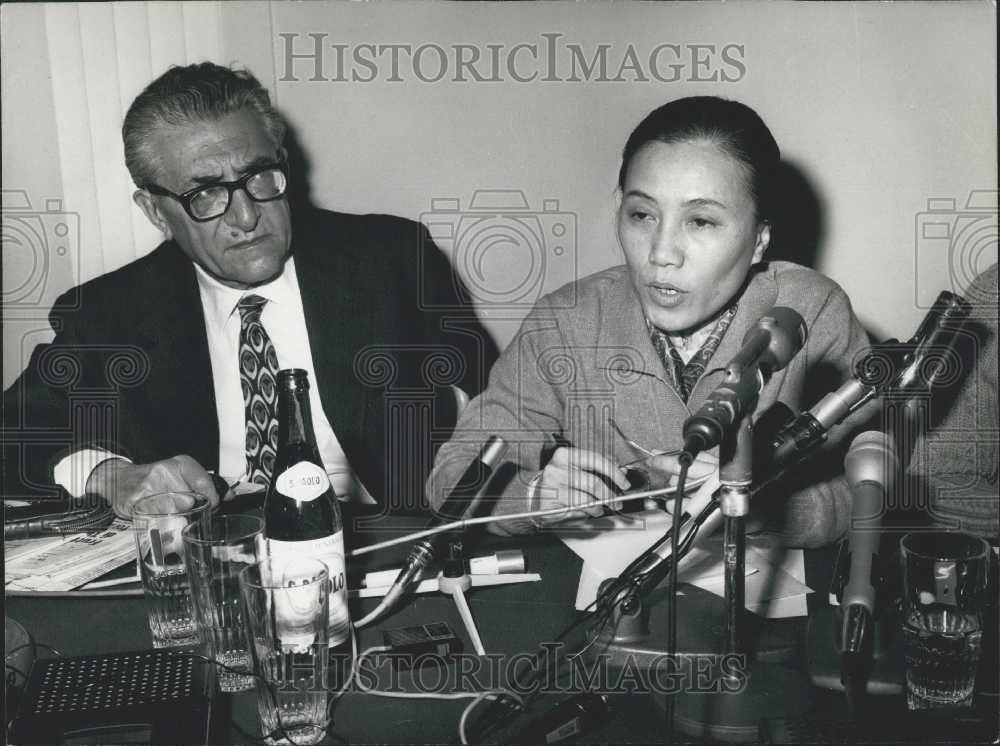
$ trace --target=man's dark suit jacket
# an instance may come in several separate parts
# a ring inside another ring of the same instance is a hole
[[[388,510],[420,509],[426,504],[422,490],[438,445],[448,437],[455,415],[451,383],[474,395],[482,388],[494,353],[493,344],[478,322],[447,261],[420,224],[390,216],[356,216],[311,209],[293,223],[292,246],[319,390],[323,407],[352,467],[369,492]],[[4,395],[4,496],[56,495],[51,469],[63,455],[84,446],[97,445],[143,463],[187,453],[209,470],[218,467],[219,433],[205,323],[194,266],[173,242],[168,240],[147,256],[62,295],[49,316],[56,335],[53,343],[37,347],[26,370]]]

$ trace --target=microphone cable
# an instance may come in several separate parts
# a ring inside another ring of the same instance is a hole
[[[598,641],[612,617],[613,613],[619,602],[624,602],[632,591],[632,587],[622,586],[610,601],[603,601],[600,594],[584,608],[577,612],[575,619],[566,626],[556,637],[554,641],[540,645],[530,660],[531,665],[528,670],[533,670],[534,674],[528,680],[526,684],[521,682],[523,690],[523,701],[517,703],[519,712],[525,712],[540,692],[545,690],[544,686],[533,687],[550,669],[554,674],[556,665],[549,666],[548,657],[556,655],[559,646],[573,631],[587,623],[594,629],[592,639],[581,649],[567,656],[567,660],[581,655]],[[492,734],[510,709],[501,696],[492,703],[477,720],[477,734],[478,742],[485,742],[486,737]],[[596,611],[595,618],[590,619],[587,614],[592,610]],[[613,638],[615,629],[609,637]]]
[[[20,540],[54,536],[64,536],[80,533],[88,533],[104,529],[113,522],[115,515],[110,505],[102,502],[94,505],[67,509],[63,512],[40,515],[21,519],[16,517],[4,521],[4,541]]]
[[[671,555],[674,559],[668,571],[667,612],[668,617],[667,640],[667,656],[676,669],[677,641],[677,585],[678,549],[680,545],[680,532],[683,496],[688,469],[693,462],[693,456],[685,451],[679,457],[680,469],[678,475],[677,491],[674,497],[673,518],[671,525]],[[665,723],[668,735],[673,733],[674,713],[674,694],[667,694],[665,704]]]
[[[594,630],[590,643],[569,657],[576,657],[595,644],[608,625],[619,605],[626,604],[634,595],[643,593],[643,581],[649,577],[648,573],[633,577],[632,565],[596,596],[556,638],[554,644],[563,641],[577,628],[588,622]],[[678,534],[675,544],[675,551],[679,550],[680,556],[672,553],[672,558],[677,557],[677,562],[687,554],[706,519],[714,513],[719,505],[713,500],[693,519],[687,522],[680,520],[673,522],[657,544],[669,539],[674,541],[674,522]],[[492,732],[503,715],[503,703],[501,698],[493,703],[479,719],[480,728],[478,735],[481,741]],[[676,486],[654,491],[659,495],[676,488],[673,508],[676,516],[680,510],[686,485],[689,464],[682,461]],[[532,683],[550,669],[546,661],[553,652],[552,645],[542,645],[531,659],[535,673]],[[673,618],[674,640],[671,655],[676,653],[676,614],[675,599],[669,599],[669,618]],[[668,582],[672,582],[676,593],[676,562],[670,560]],[[526,695],[524,702],[518,703],[522,712],[531,704],[537,694],[537,690]],[[667,695],[668,723],[672,725],[672,695]],[[588,618],[588,614],[593,609],[596,613],[593,619]],[[682,540],[679,536],[682,527],[686,531]],[[625,499],[630,499],[639,495],[630,495]],[[615,635],[612,630],[609,640]]]

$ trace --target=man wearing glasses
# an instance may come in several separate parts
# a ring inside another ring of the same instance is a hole
[[[211,472],[239,491],[268,484],[277,444],[274,382],[279,368],[303,368],[310,374],[313,423],[321,456],[337,494],[371,502],[375,494],[395,507],[416,507],[433,456],[426,443],[409,445],[406,438],[427,437],[394,424],[390,405],[402,390],[436,391],[453,383],[474,394],[479,388],[489,340],[467,312],[449,320],[466,333],[447,333],[440,309],[461,307],[450,267],[419,224],[388,216],[354,216],[289,205],[284,121],[271,106],[267,92],[251,74],[206,63],[173,68],[149,85],[132,103],[123,124],[126,164],[138,188],[133,199],[166,240],[149,255],[81,287],[78,305],[68,293],[53,308],[54,343],[37,347],[25,372],[4,395],[4,430],[73,433],[71,446],[5,442],[5,496],[56,483],[73,495],[100,494],[123,516],[141,495],[167,490],[195,490],[217,502],[223,490]],[[109,390],[114,391],[111,413],[86,423],[73,401],[81,392]],[[437,354],[456,379],[427,381],[428,360]],[[407,451],[422,453],[425,470],[406,475]],[[134,376],[115,379],[115,355],[132,361]],[[72,381],[53,373],[62,354],[76,373]]]

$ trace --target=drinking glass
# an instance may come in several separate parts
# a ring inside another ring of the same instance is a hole
[[[186,562],[200,638],[208,656],[225,667],[216,667],[216,679],[222,692],[244,691],[253,688],[252,664],[239,587],[239,573],[247,567],[256,564],[263,553],[263,521],[257,517],[245,515],[230,515],[188,525],[182,532]]]
[[[256,681],[258,710],[262,735],[267,743],[300,746],[318,743],[324,736],[327,723],[329,588],[329,574],[324,562],[304,557],[285,556],[262,558],[258,564],[245,568],[240,575],[240,584],[251,641],[254,669],[260,678]]]
[[[181,533],[190,524],[203,522],[210,517],[210,502],[204,495],[191,492],[166,492],[143,497],[132,506],[133,529],[142,583],[147,604],[148,618],[154,648],[177,647],[198,644],[199,640],[192,606],[189,581],[185,563]]]
[[[986,596],[989,550],[988,544],[980,538],[963,533],[934,531],[908,534],[901,541],[903,584],[902,630],[904,641],[908,708],[914,710],[969,707],[971,703],[982,643],[981,613]]]

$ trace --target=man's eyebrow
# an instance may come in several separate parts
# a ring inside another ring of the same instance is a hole
[[[218,182],[222,180],[222,176],[221,173],[217,175],[191,176],[188,180],[188,182],[193,185],[204,185]]]
[[[273,156],[261,155],[246,164],[239,172],[239,176],[242,176],[253,169],[278,163],[281,157],[277,156]],[[221,172],[210,175],[197,175],[190,177],[189,182],[195,186],[208,185],[219,182],[223,180]]]
[[[259,167],[273,165],[279,162],[280,158],[277,156],[270,156],[262,155],[254,159],[244,166],[240,173],[242,175],[249,171]]]

